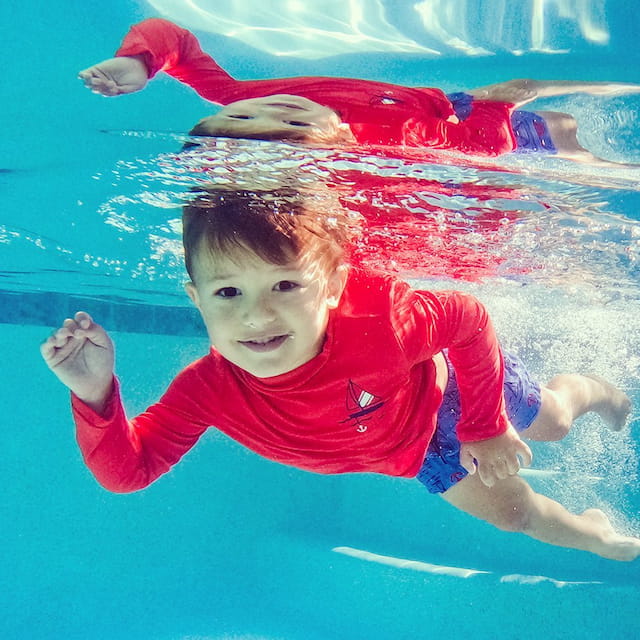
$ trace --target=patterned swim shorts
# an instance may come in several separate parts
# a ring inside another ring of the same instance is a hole
[[[447,359],[449,378],[438,414],[436,431],[430,443],[422,466],[416,477],[432,493],[442,493],[465,477],[468,473],[460,463],[460,443],[456,434],[456,427],[460,417],[460,404],[458,388],[453,368]],[[507,416],[517,431],[522,432],[530,426],[539,412],[541,401],[540,386],[532,380],[525,366],[519,358],[507,353],[503,354],[505,372],[504,393]]]

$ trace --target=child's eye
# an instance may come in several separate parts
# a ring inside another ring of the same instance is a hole
[[[297,289],[300,285],[296,283],[291,281],[284,280],[277,283],[274,287],[276,291],[284,292],[291,291]]]
[[[241,293],[239,289],[234,287],[223,287],[215,292],[215,296],[223,298],[232,298],[240,295]]]
[[[309,126],[309,123],[305,122],[297,121],[293,120],[285,121],[285,123],[292,126],[301,127],[305,127]]]

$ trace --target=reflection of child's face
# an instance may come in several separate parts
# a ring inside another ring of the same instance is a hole
[[[342,267],[329,273],[319,265],[305,258],[286,265],[278,265],[266,262],[249,251],[240,250],[233,258],[222,256],[214,258],[198,253],[194,266],[194,283],[187,284],[187,292],[201,313],[212,345],[226,359],[257,377],[265,378],[283,374],[296,368],[313,358],[321,351],[328,321],[329,310],[336,307],[343,289],[347,271]]]
[[[341,122],[335,111],[300,96],[281,94],[259,98],[255,98],[238,101],[225,106],[216,114],[200,121],[199,125],[205,129],[210,128],[215,134],[222,125],[226,131],[238,137],[250,137],[258,135],[287,138],[332,140],[338,133]]]

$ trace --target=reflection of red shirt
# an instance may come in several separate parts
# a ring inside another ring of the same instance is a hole
[[[117,390],[111,398],[103,418],[73,396],[78,441],[85,460],[99,482],[112,491],[125,492],[143,488],[164,473],[185,454],[211,425],[255,452],[277,462],[320,473],[371,472],[412,478],[418,472],[434,430],[445,382],[442,359],[433,360],[445,347],[456,371],[462,405],[458,434],[463,442],[495,437],[507,429],[502,392],[502,356],[486,309],[474,298],[464,293],[414,291],[403,281],[353,270],[338,309],[332,312],[322,353],[286,375],[258,379],[225,360],[214,350],[179,373],[159,402],[137,417],[127,421]]]
[[[224,105],[238,100],[284,93],[302,96],[335,110],[350,126],[358,142],[374,144],[404,144],[454,150],[468,153],[494,156],[513,150],[515,143],[510,120],[512,104],[474,100],[472,114],[463,122],[456,124],[447,121],[454,113],[453,107],[443,92],[433,88],[411,88],[374,81],[327,77],[305,77],[259,80],[235,80],[207,54],[202,51],[194,35],[166,20],[153,17],[132,27],[116,55],[121,56],[143,55],[151,78],[160,70],[192,87],[205,99]]]
[[[413,278],[453,278],[473,281],[510,272],[504,265],[503,248],[512,236],[517,199],[523,195],[512,188],[486,184],[460,183],[441,183],[435,180],[390,176],[383,177],[353,169],[340,171],[332,176],[343,206],[360,214],[365,220],[363,238],[354,246],[350,258],[353,263]]]

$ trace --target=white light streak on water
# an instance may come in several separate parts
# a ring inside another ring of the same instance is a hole
[[[465,579],[476,576],[498,576],[490,571],[440,565],[421,561],[404,559],[380,554],[345,546],[332,548],[334,552],[368,562],[375,563],[400,569],[413,571],[436,575],[442,575]],[[600,585],[605,583],[598,581],[569,581],[559,580],[545,576],[535,575],[510,574],[499,577],[499,583],[517,583],[523,585],[537,585],[541,583],[549,583],[559,588],[576,585]]]
[[[522,0],[516,3],[505,0],[455,0],[410,0],[405,2],[380,0],[327,0],[305,3],[289,0],[274,0],[259,2],[238,2],[234,0],[148,0],[158,13],[188,28],[233,37],[254,48],[272,55],[312,59],[351,53],[387,52],[419,54],[425,56],[484,56],[505,52],[519,55],[528,52],[561,53],[575,50],[586,45],[606,45],[609,39],[604,0]]]

